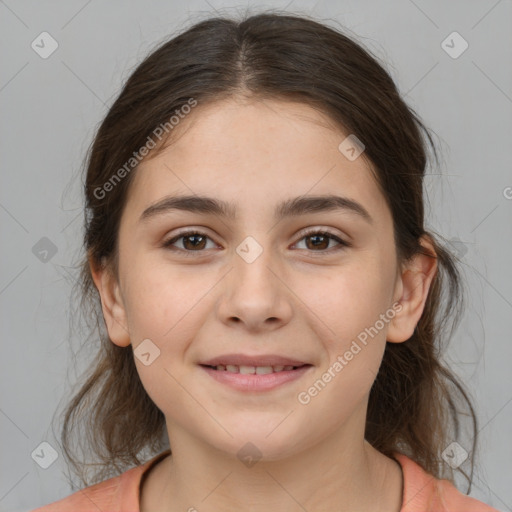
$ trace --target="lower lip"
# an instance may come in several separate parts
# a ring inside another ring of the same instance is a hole
[[[199,366],[204,370],[214,379],[235,389],[243,391],[267,391],[275,388],[289,382],[297,380],[310,370],[314,366],[308,365],[297,369],[266,374],[245,374],[229,372],[224,370],[216,370],[210,367]]]

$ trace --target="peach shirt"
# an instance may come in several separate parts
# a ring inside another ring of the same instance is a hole
[[[170,451],[166,450],[139,466],[129,469],[120,475],[82,489],[60,500],[33,510],[30,512],[140,512],[139,490],[143,475],[155,464],[168,455]],[[428,474],[416,463],[405,455],[396,453],[393,457],[401,464],[404,480],[404,488],[402,506],[400,512],[498,512],[497,510],[477,500],[462,493],[447,480],[439,480]]]

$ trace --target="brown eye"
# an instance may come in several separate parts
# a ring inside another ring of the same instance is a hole
[[[329,244],[333,241],[337,242],[337,247],[334,248],[334,250],[342,249],[351,245],[349,244],[335,235],[331,233],[324,231],[311,231],[303,236],[299,242],[306,239],[306,249],[312,252],[329,252]]]
[[[180,251],[184,253],[197,252],[202,252],[206,248],[206,244],[209,237],[205,234],[200,232],[192,231],[182,233],[175,237],[163,243],[163,247],[169,248],[171,250]],[[181,243],[182,247],[175,247],[174,244],[182,239]]]
[[[170,250],[175,251],[188,256],[196,253],[205,252],[208,240],[211,240],[209,236],[204,233],[196,231],[184,232],[163,243],[162,246]],[[304,234],[297,244],[305,240],[305,249],[310,252],[323,253],[329,253],[349,247],[351,245],[332,233],[325,231],[311,231],[308,233]],[[181,240],[181,247],[175,245]],[[332,242],[336,242],[333,248]]]
[[[316,234],[314,235],[310,235],[304,238],[307,240],[311,240],[311,245],[306,242],[306,246],[310,249],[314,248],[315,249],[327,249],[331,240],[331,238],[323,234]]]
[[[183,244],[186,249],[203,249],[205,246],[207,237],[197,234],[189,235],[180,237],[184,240]]]

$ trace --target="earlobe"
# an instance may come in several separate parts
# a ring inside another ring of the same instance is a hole
[[[427,237],[422,237],[420,242],[429,254],[425,254],[419,253],[414,255],[406,265],[398,279],[397,288],[399,296],[397,300],[401,303],[402,308],[390,322],[386,338],[388,342],[397,343],[404,342],[412,336],[424,310],[425,305],[432,282],[437,271],[437,258],[433,245]]]
[[[101,300],[103,314],[109,337],[114,344],[123,347],[130,345],[130,338],[127,326],[125,307],[120,292],[119,283],[109,268],[105,265],[97,266],[92,263],[91,258],[89,258],[89,264],[93,280],[99,293]]]

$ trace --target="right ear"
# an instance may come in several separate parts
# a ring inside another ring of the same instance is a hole
[[[121,296],[119,283],[107,265],[97,265],[90,256],[89,259],[89,265],[94,283],[100,294],[103,314],[110,339],[113,343],[121,347],[125,347],[131,344],[127,325],[127,319],[125,307]]]

